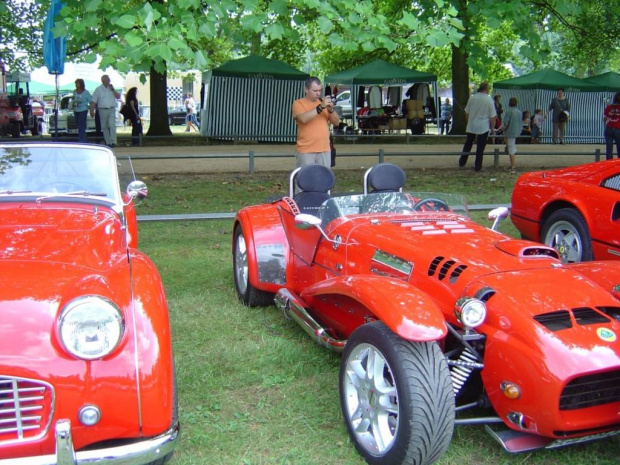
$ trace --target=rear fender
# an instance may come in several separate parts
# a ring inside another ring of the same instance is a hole
[[[246,242],[248,263],[248,278],[251,285],[260,290],[275,293],[286,284],[284,277],[286,264],[288,260],[289,250],[288,242],[275,204],[263,204],[242,209],[237,214],[234,222],[233,229],[240,225]],[[234,236],[232,246],[234,252]]]
[[[360,303],[379,320],[385,324],[396,334],[404,339],[414,341],[431,341],[443,339],[447,332],[447,326],[442,312],[433,299],[415,287],[403,281],[390,278],[371,275],[340,276],[326,280],[307,288],[301,293],[301,297],[312,306],[313,300],[330,294],[346,296]]]

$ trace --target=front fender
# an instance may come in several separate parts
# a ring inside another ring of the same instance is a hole
[[[307,288],[301,293],[301,297],[311,305],[314,298],[331,294],[346,296],[360,303],[395,333],[404,339],[414,341],[432,341],[442,339],[447,334],[447,326],[442,312],[433,299],[423,292],[406,282],[390,278],[372,275],[356,275],[332,278],[321,282]]]

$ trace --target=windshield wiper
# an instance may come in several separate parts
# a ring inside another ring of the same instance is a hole
[[[14,191],[12,190],[0,190],[0,195],[7,195],[18,194],[29,193],[33,191],[27,190]]]
[[[43,196],[37,198],[35,202],[39,203],[44,200],[66,196],[92,196],[107,197],[107,193],[94,193],[87,191],[73,191],[75,192],[60,193],[56,193]]]

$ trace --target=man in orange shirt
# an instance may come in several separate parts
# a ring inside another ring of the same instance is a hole
[[[298,134],[296,148],[296,163],[297,167],[308,164],[321,164],[329,168],[331,163],[330,132],[329,124],[338,125],[340,121],[338,114],[334,110],[334,105],[329,95],[321,99],[322,89],[321,81],[316,77],[309,77],[305,84],[305,97],[295,101],[292,106],[292,113],[298,127]]]

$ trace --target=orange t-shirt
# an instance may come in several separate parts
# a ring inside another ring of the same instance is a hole
[[[302,98],[295,101],[292,106],[292,113],[298,127],[298,133],[296,147],[297,153],[309,153],[330,152],[329,137],[329,117],[330,113],[325,109],[308,123],[300,123],[297,119],[297,115],[304,113],[310,110],[315,110],[320,101],[312,102],[305,98]]]

